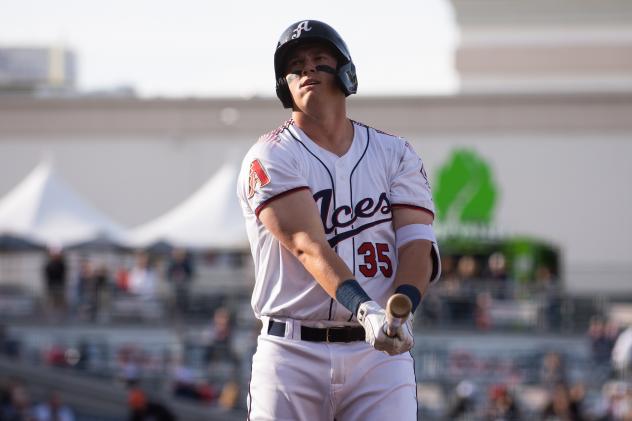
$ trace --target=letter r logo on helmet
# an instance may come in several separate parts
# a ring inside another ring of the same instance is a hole
[[[293,34],[291,38],[291,39],[295,39],[301,36],[302,31],[307,31],[305,32],[311,31],[312,27],[309,27],[309,21],[306,20],[299,23],[295,29],[293,30]]]

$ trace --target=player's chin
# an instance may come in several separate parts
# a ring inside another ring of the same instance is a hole
[[[295,99],[295,105],[300,109],[304,110],[317,103],[320,102],[319,96],[313,91],[309,91],[305,92],[301,92]]]

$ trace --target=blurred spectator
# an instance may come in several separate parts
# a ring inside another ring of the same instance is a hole
[[[211,403],[216,398],[216,392],[207,382],[196,377],[192,369],[186,366],[186,364],[180,359],[178,359],[174,368],[173,375],[173,394],[178,397],[190,399],[207,403]]]
[[[541,415],[541,419],[555,421],[581,421],[584,419],[581,413],[580,408],[581,403],[572,398],[571,393],[566,385],[562,383],[558,383],[554,388],[551,396]]]
[[[144,299],[151,299],[155,298],[156,280],[156,276],[155,271],[152,267],[148,254],[144,252],[139,252],[136,256],[135,264],[129,273],[128,284],[129,292]]]
[[[571,400],[577,407],[580,413],[585,418],[586,418],[583,414],[583,409],[585,405],[586,391],[586,386],[583,382],[578,382],[573,385],[570,389],[570,396]]]
[[[494,295],[495,298],[503,299],[512,298],[514,293],[510,290],[510,285],[508,281],[505,255],[500,252],[493,252],[487,260],[487,267],[484,276],[493,287]]]
[[[520,414],[516,403],[513,397],[505,385],[493,385],[489,391],[489,399],[485,417],[486,420],[493,421],[509,421],[520,420]]]
[[[130,389],[128,396],[128,403],[130,411],[128,421],[174,421],[177,419],[171,411],[163,404],[148,399],[145,393],[138,387],[135,386]]]
[[[492,326],[491,312],[492,302],[492,295],[488,292],[481,292],[476,295],[475,321],[477,329],[485,331],[490,329]]]
[[[627,398],[629,386],[625,382],[619,381],[612,381],[603,385],[603,393],[605,399],[606,399],[608,408],[607,413],[609,417],[608,419],[616,421],[625,420],[627,421],[625,417],[629,414],[632,402],[629,402]]]
[[[94,272],[94,301],[93,318],[100,320],[103,320],[108,314],[109,305],[111,297],[110,279],[108,270],[105,264],[99,264]]]
[[[548,266],[542,265],[536,269],[536,297],[542,304],[544,311],[544,319],[541,321],[542,327],[551,330],[559,330],[561,326],[562,297],[559,282],[555,279],[552,271]]]
[[[592,361],[598,364],[602,364],[609,361],[613,346],[615,341],[611,341],[606,335],[605,324],[601,318],[597,317],[593,317],[590,321],[588,332],[588,335],[590,342]]]
[[[134,347],[124,347],[119,350],[117,363],[118,367],[118,378],[129,387],[136,385],[139,381],[141,376],[141,367],[138,361],[139,357],[137,356]]]
[[[456,277],[452,286],[446,291],[447,295],[444,298],[444,307],[446,311],[446,315],[452,323],[471,325],[475,323],[476,300],[474,299],[477,288],[473,281],[478,275],[478,264],[473,256],[466,255],[460,258],[456,266]]]
[[[446,294],[451,295],[459,294],[460,284],[456,271],[455,257],[451,255],[441,255],[441,266],[442,270],[441,277],[441,281],[438,285]]]
[[[5,421],[37,421],[33,416],[30,404],[30,399],[27,391],[20,381],[16,380],[12,380],[9,384],[6,390],[5,401],[0,409],[0,420]]]
[[[612,322],[605,323],[600,317],[593,317],[590,322],[588,333],[592,360],[594,364],[592,368],[593,375],[597,381],[602,382],[612,376],[612,368],[611,359],[612,353],[619,331],[618,327]]]
[[[56,343],[51,345],[43,351],[43,355],[45,363],[50,366],[61,367],[67,367],[66,354],[66,347]]]
[[[183,249],[175,248],[172,252],[167,271],[167,279],[171,286],[175,302],[175,306],[176,314],[180,316],[185,314],[188,309],[189,305],[190,284],[192,283],[193,275],[193,266],[189,254]]]
[[[43,271],[47,296],[47,310],[50,316],[56,318],[65,315],[67,307],[66,302],[66,282],[67,272],[65,258],[61,249],[57,247],[51,247],[49,250],[47,260],[44,266]]]
[[[206,333],[207,339],[207,362],[220,361],[225,361],[236,362],[237,358],[234,354],[232,347],[232,320],[230,312],[226,307],[219,307],[214,312],[212,325]]]
[[[173,368],[173,392],[175,396],[186,397],[197,397],[197,393],[195,391],[195,377],[193,372],[190,368],[186,366],[181,358],[176,358],[175,365]]]
[[[507,280],[507,273],[506,260],[504,255],[500,252],[495,252],[490,255],[488,259],[488,272],[486,275],[489,279],[494,280],[498,280],[503,281]]]
[[[476,278],[479,274],[478,272],[479,268],[478,264],[475,258],[469,255],[465,255],[460,258],[457,265],[457,273],[462,282],[465,281],[465,282],[470,281]],[[472,286],[469,284],[468,288]]]
[[[129,293],[129,271],[124,266],[120,266],[117,270],[115,275],[116,283],[116,287],[119,292]]]
[[[0,420],[5,420],[4,415],[6,410],[11,404],[11,392],[10,387],[9,380],[2,377],[0,377]]]
[[[84,258],[80,262],[79,271],[77,275],[76,286],[76,297],[77,301],[76,306],[76,315],[79,319],[84,320],[89,319],[94,306],[94,273],[92,264],[90,260]]]
[[[35,406],[33,411],[35,420],[38,421],[74,421],[75,417],[74,413],[70,407],[62,403],[60,395],[57,391],[52,391],[47,402]]]
[[[626,391],[625,404],[621,409],[621,419],[625,421],[632,421],[632,387],[629,383]]]
[[[467,380],[462,380],[456,387],[452,398],[449,404],[448,415],[448,420],[464,420],[471,419],[471,413],[475,408],[475,402],[473,398],[475,387],[473,383]]]
[[[0,355],[2,355],[14,358],[19,356],[20,350],[20,343],[17,339],[10,335],[6,326],[0,323]]]
[[[562,356],[557,352],[547,352],[542,359],[542,364],[540,374],[540,383],[545,386],[552,388],[556,387],[559,384],[565,384],[567,379],[566,368]]]

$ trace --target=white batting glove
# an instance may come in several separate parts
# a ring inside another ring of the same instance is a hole
[[[414,345],[414,340],[412,324],[414,315],[410,314],[407,319],[398,329],[396,335],[401,341],[400,353],[406,352],[410,350]]]
[[[398,329],[397,334],[390,338],[386,333],[387,324],[385,311],[379,304],[374,301],[368,301],[361,304],[358,309],[357,318],[360,323],[365,328],[365,341],[377,350],[382,351],[390,355],[396,355],[407,351],[412,348],[412,328],[410,324],[410,319]]]

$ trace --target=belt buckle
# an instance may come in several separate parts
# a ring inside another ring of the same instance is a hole
[[[343,326],[332,326],[326,328],[326,343],[335,342],[330,338],[330,334],[331,334],[336,331],[342,332],[346,328]],[[347,341],[342,341],[345,342]]]

